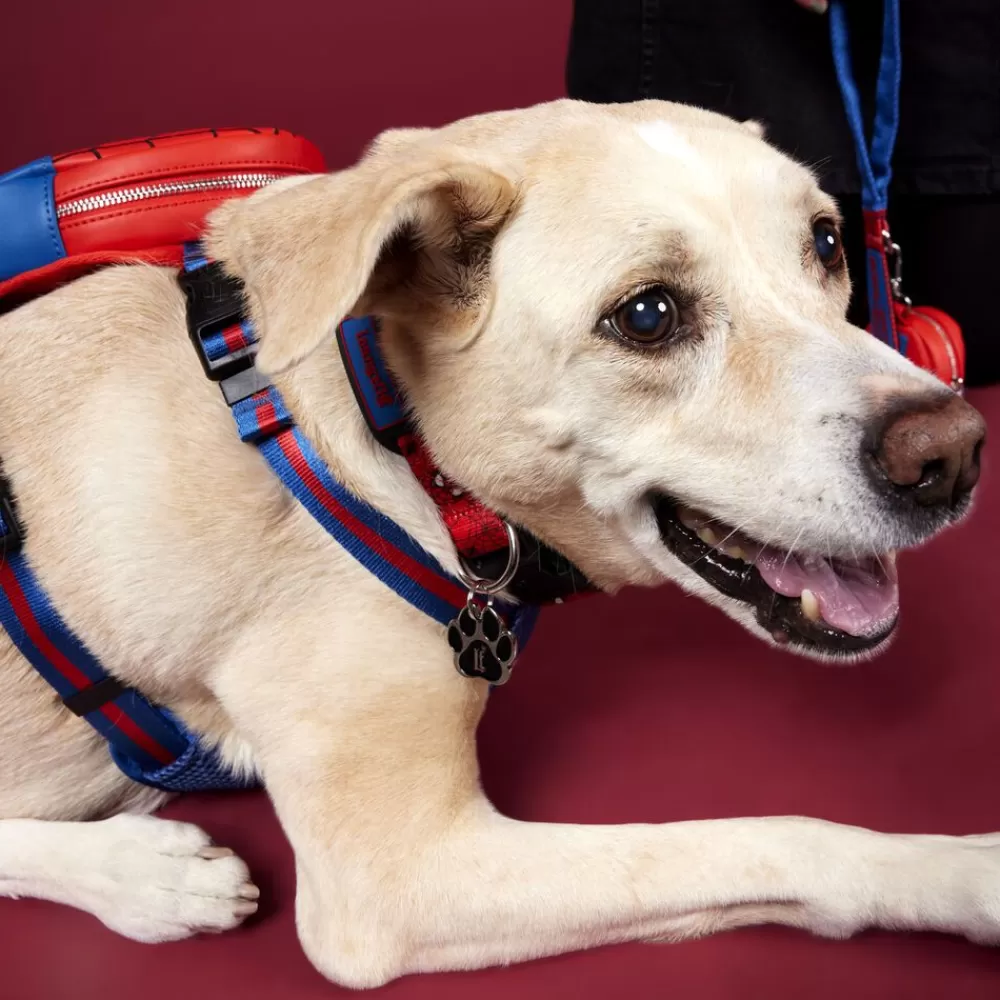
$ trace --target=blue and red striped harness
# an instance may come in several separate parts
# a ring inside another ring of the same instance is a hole
[[[256,340],[249,322],[243,318],[241,290],[193,244],[186,247],[182,283],[188,296],[189,331],[207,375],[219,383],[243,441],[255,446],[284,485],[341,546],[396,593],[444,626],[466,605],[469,591],[393,521],[338,484],[294,420],[276,388],[265,381],[253,364]],[[59,615],[39,583],[23,551],[24,535],[11,491],[4,482],[0,486],[0,532],[5,555],[0,565],[0,622],[22,654],[56,691],[66,706],[105,736],[115,763],[134,780],[173,792],[249,787],[256,779],[231,773],[214,748],[204,745],[170,712],[155,705],[108,673]],[[338,329],[338,343],[363,414],[379,440],[406,455],[424,485],[453,501],[459,494],[426,466],[425,453],[408,432],[403,405],[378,352],[374,319],[366,317],[345,320]],[[588,587],[572,567],[557,566],[527,587],[545,601]],[[522,644],[529,636],[538,611],[535,604],[506,605],[502,612]],[[465,529],[475,512],[453,503],[442,512]],[[494,555],[488,519],[478,552],[475,543],[467,550],[487,561]],[[540,545],[531,556],[542,567],[544,547]],[[557,581],[550,595],[544,581]]]

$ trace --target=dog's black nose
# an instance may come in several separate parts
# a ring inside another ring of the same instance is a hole
[[[934,400],[918,399],[896,403],[889,416],[881,419],[873,436],[869,471],[877,487],[925,508],[955,507],[967,498],[979,479],[980,455],[986,432],[985,421],[975,409],[956,394]]]

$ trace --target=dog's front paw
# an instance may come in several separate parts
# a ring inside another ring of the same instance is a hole
[[[993,946],[1000,946],[1000,832],[960,838],[961,852],[957,857],[955,877],[959,924],[956,930],[975,943]]]
[[[932,930],[958,934],[978,944],[1000,945],[1000,833],[964,837],[932,836],[913,836],[906,838],[901,867],[894,864],[880,866],[880,874],[893,872],[893,877],[886,883],[872,882],[868,888],[877,890],[876,896],[868,901],[870,909],[879,914],[878,924],[895,929]]]
[[[448,641],[455,654],[455,666],[465,677],[485,679],[492,684],[504,684],[510,675],[510,671],[517,654],[517,639],[507,628],[503,620],[492,605],[481,606],[470,602],[448,626]]]
[[[70,900],[91,912],[110,928],[136,941],[155,942],[177,940],[199,932],[218,932],[235,927],[256,910],[259,892],[251,881],[246,865],[227,848],[216,847],[202,830],[190,824],[144,816],[123,814],[100,822],[83,824],[89,843],[82,846],[80,863],[87,865],[90,876],[84,897]]]

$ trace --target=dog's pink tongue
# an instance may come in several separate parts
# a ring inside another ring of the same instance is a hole
[[[895,618],[899,607],[898,585],[893,556],[855,561],[830,560],[814,555],[792,555],[780,550],[766,547],[761,549],[755,561],[758,570],[765,581],[776,592],[789,597],[799,597],[806,588],[816,596],[822,619],[829,625],[855,636],[865,636],[877,631]]]

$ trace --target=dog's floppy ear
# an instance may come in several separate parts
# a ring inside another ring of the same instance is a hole
[[[457,150],[452,156],[431,144],[402,142],[377,145],[368,157],[349,170],[304,181],[285,183],[251,198],[225,204],[212,217],[207,250],[244,282],[260,343],[258,363],[264,372],[277,373],[299,362],[319,346],[343,317],[354,311],[397,311],[417,296],[423,304],[466,311],[481,304],[491,242],[515,201],[515,186],[497,170],[471,162]]]

